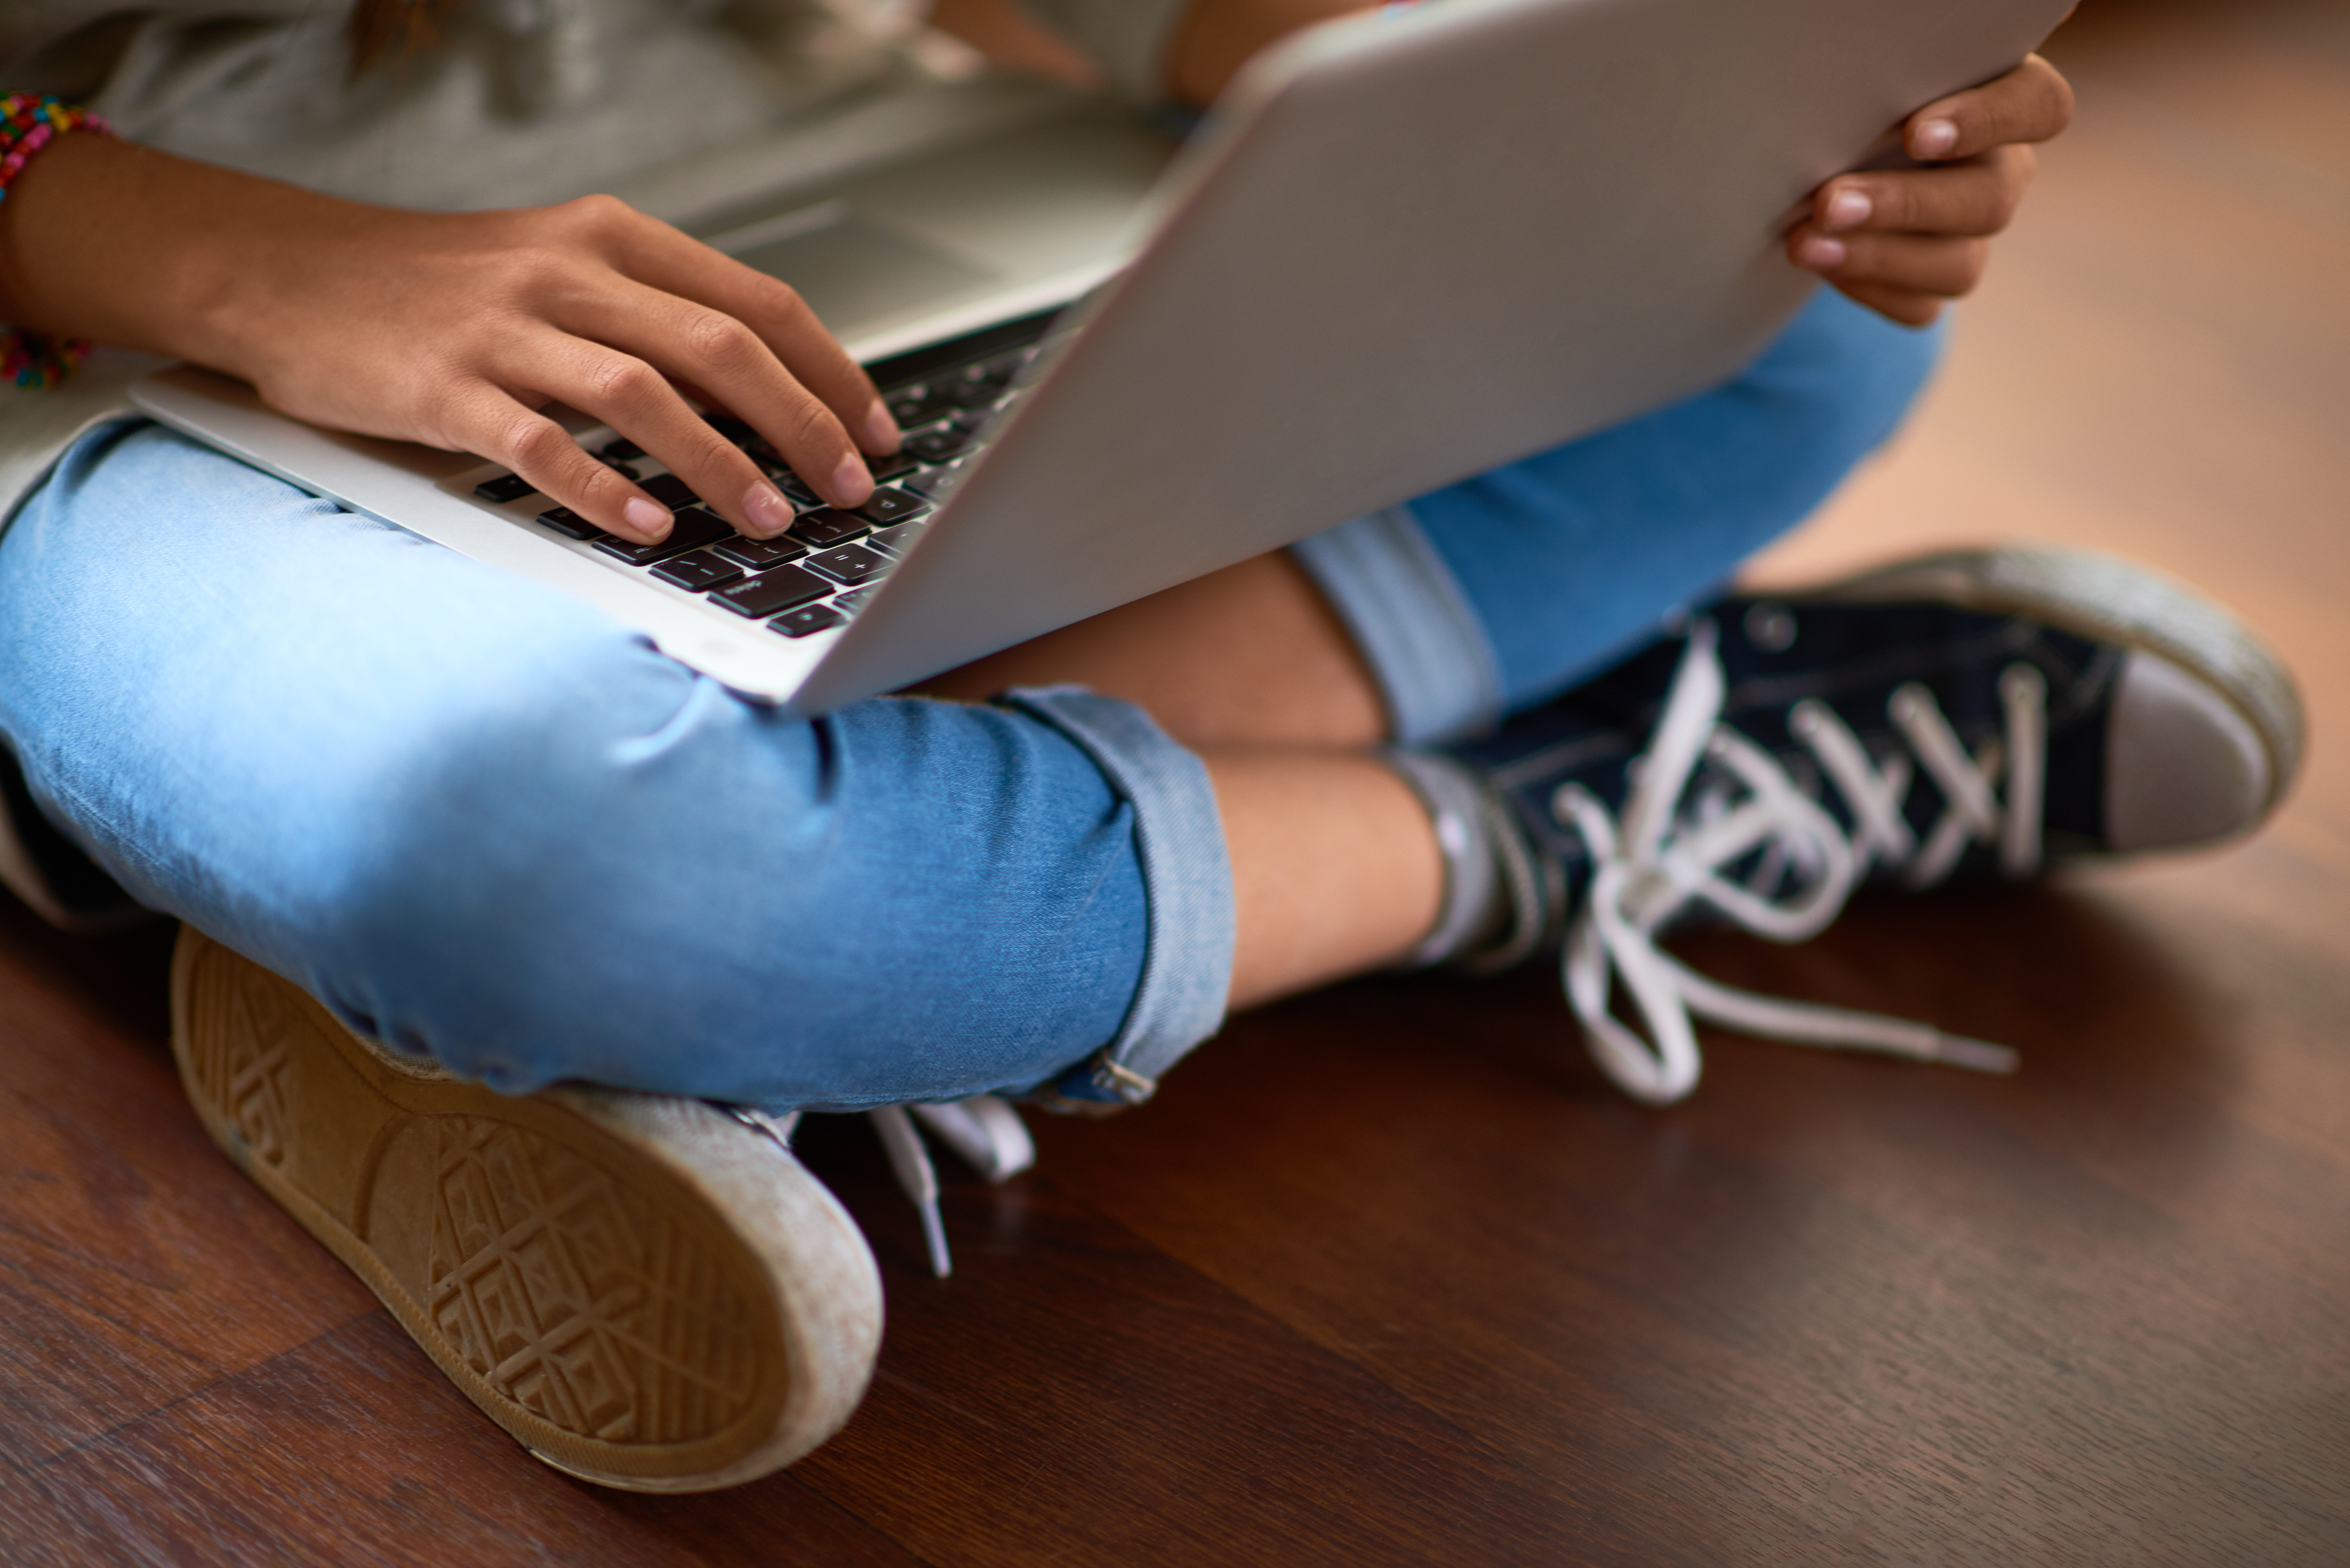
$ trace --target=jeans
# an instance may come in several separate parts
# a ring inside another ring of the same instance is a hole
[[[588,607],[328,504],[161,428],[134,420],[87,436],[21,508],[0,544],[0,724],[43,811],[140,901],[192,923],[310,990],[356,1030],[514,1093],[567,1078],[774,1107],[836,1109],[1053,1086],[1068,1098],[1132,1098],[1221,1023],[1233,946],[1230,870],[1205,769],[1133,706],[1067,687],[1009,694],[991,706],[884,697],[806,721],[737,697]],[[1295,551],[1362,647],[1407,742],[1471,733],[1589,673],[1805,514],[1893,428],[1931,365],[1938,338],[1893,327],[1824,292],[1747,372],[1717,390],[1310,539]]]

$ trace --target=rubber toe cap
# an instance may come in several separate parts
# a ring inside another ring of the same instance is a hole
[[[2106,835],[2109,849],[2123,853],[2184,846],[2230,837],[2256,826],[2272,796],[2272,763],[2252,723],[2212,687],[2168,659],[2137,649],[2128,655],[2117,681],[2109,719],[2106,790]]]

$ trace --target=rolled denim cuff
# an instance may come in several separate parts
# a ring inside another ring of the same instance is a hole
[[[1319,587],[1352,636],[1386,698],[1395,744],[1424,745],[1469,739],[1492,728],[1502,713],[1502,684],[1498,658],[1468,597],[1407,506],[1398,505],[1354,520],[1290,545],[1291,555]]]
[[[1159,1078],[1191,1049],[1220,1030],[1230,988],[1235,927],[1232,873],[1219,813],[1206,769],[1199,758],[1176,743],[1135,705],[1073,685],[1014,690],[998,700],[1060,731],[1087,753],[1134,811],[1136,844],[1149,909],[1149,934],[1140,982],[1118,1033],[1107,1046],[1030,1095],[1055,1109],[1101,1113],[1140,1103],[1155,1091]]]

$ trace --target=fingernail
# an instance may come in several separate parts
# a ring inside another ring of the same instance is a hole
[[[1867,220],[1873,210],[1873,203],[1868,196],[1856,190],[1844,189],[1835,193],[1827,203],[1825,222],[1830,229],[1846,229],[1857,226]]]
[[[1846,259],[1847,248],[1842,242],[1823,236],[1813,236],[1804,240],[1798,249],[1798,258],[1804,266],[1824,270],[1840,266]]]
[[[743,508],[754,527],[763,535],[777,535],[789,527],[796,514],[790,503],[773,484],[763,483],[753,485],[746,494]]]
[[[647,542],[656,541],[666,535],[671,524],[671,514],[669,509],[645,496],[631,496],[623,507],[623,518],[630,526],[644,535]]]
[[[1911,132],[1910,151],[1913,158],[1930,159],[1941,157],[1952,150],[1958,142],[1960,133],[1955,122],[1946,119],[1933,119],[1921,122]]]
[[[860,504],[868,497],[875,487],[869,469],[861,458],[852,456],[842,462],[834,475],[834,489],[851,505]]]
[[[901,441],[901,432],[882,401],[877,398],[871,405],[864,423],[864,444],[869,449],[881,453],[895,452]]]

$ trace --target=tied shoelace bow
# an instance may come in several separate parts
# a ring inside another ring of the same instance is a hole
[[[2045,754],[2045,680],[2033,666],[2015,663],[1999,680],[2006,732],[1970,754],[1926,688],[1912,683],[1894,692],[1887,714],[1918,761],[1898,754],[1881,763],[1826,704],[1806,700],[1790,711],[1790,727],[1838,791],[1856,825],[1849,836],[1767,752],[1720,722],[1727,688],[1711,623],[1699,624],[1676,673],[1655,738],[1639,760],[1620,821],[1585,786],[1563,784],[1550,802],[1555,818],[1582,837],[1595,871],[1582,910],[1569,929],[1561,965],[1565,991],[1599,1065],[1634,1097],[1662,1106],[1687,1096],[1700,1075],[1693,1018],[1790,1043],[1886,1052],[1997,1074],[2014,1070],[2012,1050],[1882,1015],[1761,996],[1711,981],[1659,950],[1655,934],[1691,903],[1703,902],[1742,929],[1786,943],[1823,930],[1874,863],[1898,868],[1907,887],[1928,888],[1949,877],[1971,842],[1996,844],[2004,874],[2020,879],[2037,870]],[[993,1183],[1032,1167],[1035,1146],[1013,1105],[994,1096],[977,1096],[955,1103],[883,1106],[868,1113],[901,1189],[918,1209],[933,1273],[951,1274],[934,1171],[918,1122]],[[1922,841],[1909,827],[1902,807],[1919,772],[1940,789],[1945,809]],[[1683,805],[1700,763],[1711,761],[1745,788],[1742,802],[1707,793],[1692,811]],[[732,1114],[788,1151],[802,1113],[773,1114],[738,1106]],[[1608,1009],[1612,978],[1622,981],[1648,1025],[1646,1040]],[[1759,861],[1742,883],[1722,872],[1761,851]]]
[[[1906,684],[1891,696],[1887,716],[1917,761],[1897,754],[1881,763],[1825,703],[1805,700],[1790,711],[1790,728],[1841,796],[1854,825],[1850,835],[1765,751],[1720,721],[1727,690],[1712,625],[1694,628],[1651,743],[1637,763],[1620,819],[1582,784],[1561,784],[1550,803],[1555,818],[1579,836],[1592,860],[1592,881],[1562,953],[1563,985],[1597,1064],[1629,1095],[1659,1106],[1690,1095],[1701,1072],[1693,1019],[1783,1042],[1894,1054],[1992,1073],[2013,1072],[2018,1059],[2011,1049],[1883,1015],[1761,996],[1712,981],[1658,949],[1655,935],[1690,906],[1702,904],[1738,927],[1779,942],[1803,941],[1828,925],[1873,864],[1891,868],[1913,889],[1947,878],[1972,842],[1996,846],[2003,875],[2022,878],[2038,869],[2045,756],[2045,680],[2033,665],[2011,664],[1998,681],[2005,731],[1970,754],[1924,685]],[[1923,838],[1910,829],[1902,807],[1919,777],[1939,789],[1944,809]],[[1610,982],[1620,981],[1647,1026],[1646,1037],[1613,1014]],[[1736,784],[1684,799],[1707,761]],[[1736,881],[1726,871],[1752,858],[1752,870]]]
[[[920,1212],[927,1251],[935,1277],[950,1277],[951,1262],[941,1212],[938,1179],[917,1122],[945,1143],[991,1183],[1000,1183],[1030,1168],[1035,1159],[1034,1143],[1014,1106],[996,1096],[980,1095],[954,1102],[882,1106],[866,1113],[880,1138],[899,1187]],[[776,1114],[735,1106],[731,1114],[787,1151],[803,1113]]]

